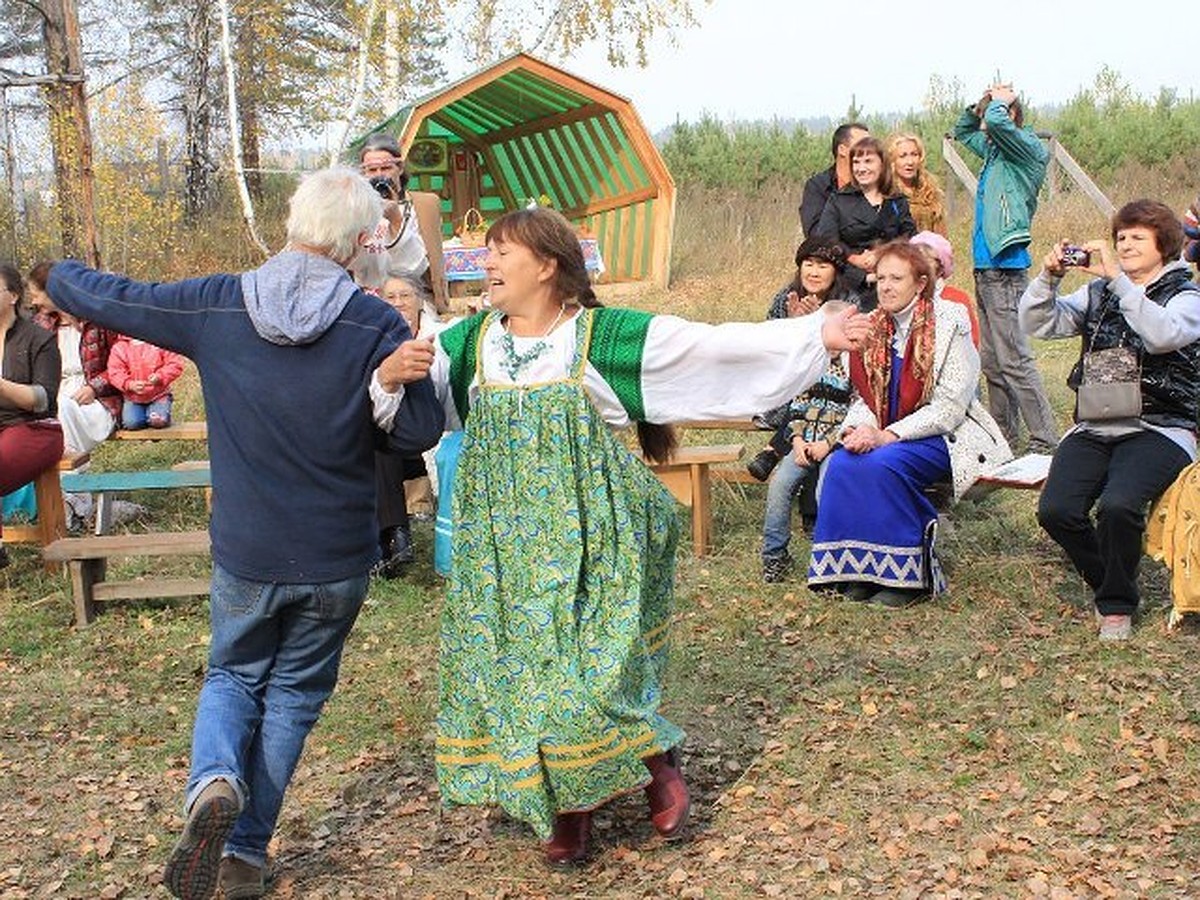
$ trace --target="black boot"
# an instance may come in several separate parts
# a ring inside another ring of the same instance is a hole
[[[380,544],[382,557],[375,570],[376,574],[386,579],[398,577],[402,572],[403,568],[414,561],[415,555],[409,530],[399,526],[393,526],[380,531]]]

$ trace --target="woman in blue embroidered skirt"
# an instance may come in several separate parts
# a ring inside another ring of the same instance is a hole
[[[890,607],[904,607],[946,587],[934,548],[937,514],[925,491],[938,482],[952,480],[956,499],[985,471],[1012,457],[997,425],[976,398],[980,367],[966,312],[959,304],[933,299],[934,275],[921,248],[897,240],[876,250],[879,306],[870,316],[872,328],[861,350],[850,354],[851,378],[858,395],[841,428],[841,447],[830,456],[821,491],[809,570],[809,584],[835,586],[852,598]]]

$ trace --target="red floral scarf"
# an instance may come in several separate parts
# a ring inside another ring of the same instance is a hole
[[[861,349],[851,354],[851,379],[855,388],[875,415],[882,429],[927,403],[932,392],[934,380],[935,319],[932,298],[918,297],[913,314],[899,385],[899,408],[895,419],[889,417],[889,391],[892,363],[892,343],[895,332],[895,322],[890,314],[879,307],[871,313],[871,329]]]

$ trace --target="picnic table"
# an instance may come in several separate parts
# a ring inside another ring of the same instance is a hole
[[[487,246],[477,247],[470,247],[448,242],[443,247],[446,277],[449,282],[480,281],[486,279],[485,264],[488,251]],[[584,255],[585,266],[590,274],[599,275],[604,273],[605,268],[597,240],[593,238],[580,238],[579,242]]]

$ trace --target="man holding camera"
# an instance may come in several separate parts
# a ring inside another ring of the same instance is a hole
[[[989,410],[1012,448],[1016,448],[1021,417],[1029,431],[1029,452],[1052,453],[1059,440],[1056,424],[1027,340],[1018,323],[1018,303],[1028,283],[1030,228],[1049,160],[1048,153],[1032,129],[1023,127],[1023,109],[1010,84],[993,84],[975,105],[964,110],[955,127],[955,137],[984,161],[976,195],[973,253],[977,304],[981,335],[980,353],[982,369],[988,385]]]
[[[350,271],[358,283],[382,295],[385,282],[393,276],[415,276],[426,283],[433,296],[434,308],[424,310],[430,317],[448,310],[442,246],[440,200],[436,194],[407,191],[408,177],[401,148],[393,136],[378,132],[368,137],[360,150],[360,170],[384,201],[382,218],[373,237]],[[397,578],[415,558],[404,481],[428,477],[423,459],[380,452],[376,454],[377,509],[381,558],[374,573],[383,578]]]
[[[379,291],[387,277],[394,275],[415,275],[425,280],[433,295],[437,314],[448,311],[447,291],[442,243],[440,200],[436,194],[407,191],[408,178],[403,154],[396,139],[389,134],[377,133],[367,137],[360,152],[360,170],[384,200],[384,215],[372,243],[356,263],[352,271],[356,281],[369,288]]]

